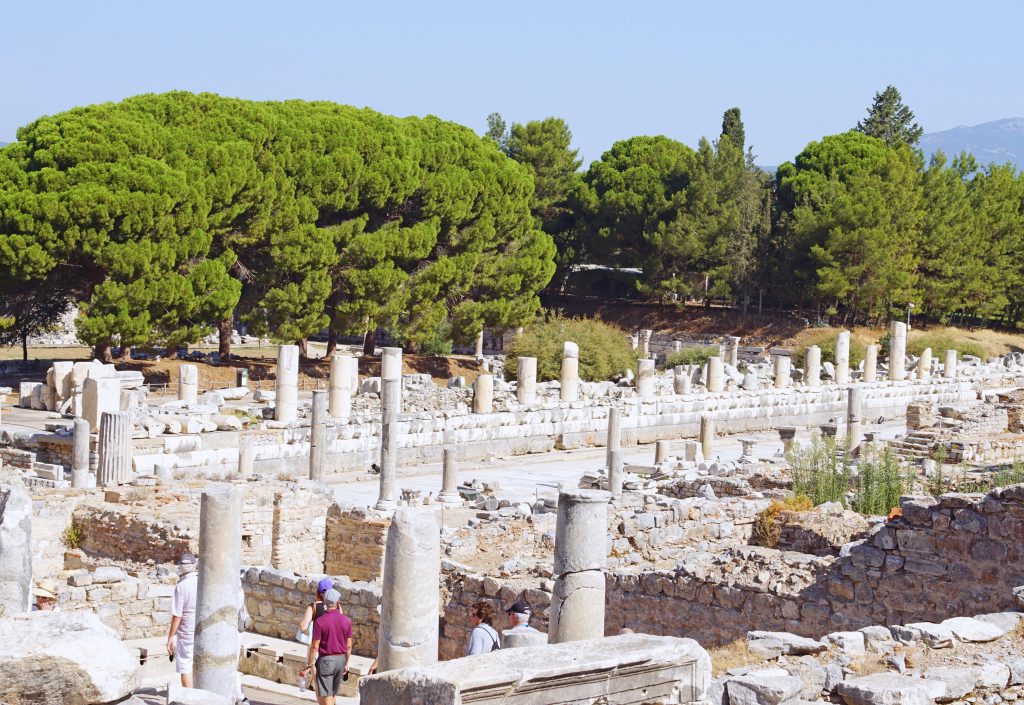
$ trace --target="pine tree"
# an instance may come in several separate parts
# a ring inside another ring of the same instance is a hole
[[[924,131],[914,120],[914,113],[903,103],[901,94],[894,86],[889,85],[881,93],[876,93],[872,104],[865,119],[857,123],[856,130],[873,137],[883,140],[887,145],[892,146],[902,143],[912,146],[916,145]]]

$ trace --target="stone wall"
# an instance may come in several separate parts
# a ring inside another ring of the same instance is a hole
[[[171,604],[176,576],[169,577],[167,583],[152,582],[127,575],[120,568],[100,567],[92,571],[81,569],[71,572],[58,594],[59,604],[63,611],[92,611],[123,639],[138,639],[150,637],[166,637],[171,618]]]
[[[177,561],[184,552],[198,552],[198,509],[194,520],[170,519],[128,512],[118,505],[82,505],[74,513],[74,521],[84,535],[79,547],[88,555],[144,563],[151,559],[157,563],[172,563]]]
[[[242,584],[246,597],[246,606],[252,618],[250,631],[266,636],[290,640],[294,638],[306,606],[314,599],[317,582],[325,576],[320,574],[299,577],[293,574],[262,567],[249,567],[242,576]],[[334,578],[335,587],[342,594],[341,609],[353,620],[353,651],[356,655],[374,657],[377,651],[377,642],[380,619],[377,609],[381,599],[380,588],[364,582],[354,582],[341,578]]]
[[[675,571],[608,574],[606,631],[613,634],[624,625],[643,632],[691,636],[706,644],[727,643],[753,629],[780,630],[815,637],[831,631],[881,624],[900,624],[919,621],[941,621],[949,616],[1013,610],[1012,588],[1024,581],[1024,484],[981,495],[948,494],[940,499],[906,498],[901,502],[902,516],[878,527],[869,539],[846,546],[837,559],[754,547],[734,548],[715,554],[703,554]]]
[[[352,580],[373,582],[382,576],[387,531],[390,525],[389,514],[363,508],[344,509],[333,503],[327,514],[323,571],[330,575],[343,575]]]
[[[33,507],[32,558],[33,572],[36,578],[56,576],[64,567],[64,546],[61,539],[64,532],[72,523],[74,513],[78,506],[88,499],[89,492],[78,490],[33,488],[31,492]]]

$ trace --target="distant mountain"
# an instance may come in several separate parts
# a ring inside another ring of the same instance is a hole
[[[1024,170],[1024,118],[1008,118],[973,126],[959,126],[945,131],[923,134],[918,145],[924,152],[927,161],[936,150],[940,149],[950,158],[964,150],[973,154],[981,165],[986,165],[992,162],[999,164],[1010,162],[1019,170]]]

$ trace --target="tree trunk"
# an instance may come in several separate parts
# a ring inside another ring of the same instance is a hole
[[[94,358],[104,363],[108,363],[112,362],[112,358],[109,341],[105,341],[96,344],[94,348]]]
[[[363,353],[365,355],[372,356],[375,348],[375,330],[369,330],[364,334]]]
[[[309,347],[307,338],[303,337],[297,341],[297,346],[298,344],[300,354],[300,358],[309,359]]]
[[[173,359],[176,357],[178,350],[177,344],[169,343],[165,349],[165,357],[168,359]]]
[[[23,361],[28,361],[28,335],[26,334],[21,335],[22,343]]]
[[[218,352],[221,360],[227,360],[231,354],[231,341],[233,330],[233,319],[229,317],[218,322]]]
[[[335,353],[337,348],[338,336],[337,331],[332,328],[328,328],[328,338],[325,358],[330,359]]]
[[[122,361],[129,361],[131,358],[131,346],[125,345],[121,347],[120,358],[118,358]]]

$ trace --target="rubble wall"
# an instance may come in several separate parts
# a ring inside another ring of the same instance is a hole
[[[32,539],[32,557],[33,573],[36,578],[56,576],[64,567],[64,546],[61,539],[63,533],[72,523],[75,511],[82,502],[89,498],[86,491],[33,488],[31,492],[33,506],[32,515],[33,526]]]
[[[246,598],[246,606],[252,619],[250,631],[269,637],[293,640],[306,607],[314,599],[317,582],[325,576],[320,574],[299,577],[293,574],[262,567],[250,567],[242,575],[242,585]],[[376,655],[380,617],[377,611],[381,598],[380,588],[364,582],[354,582],[334,577],[335,587],[341,594],[341,610],[353,620],[353,652],[357,655],[371,657]]]
[[[710,645],[727,643],[754,629],[781,630],[816,638],[831,631],[881,624],[900,624],[918,621],[940,621],[952,615],[973,614],[1014,609],[1012,588],[1024,582],[1024,484],[981,495],[945,494],[941,500],[908,497],[901,504],[904,515],[880,527],[870,538],[847,546],[837,559],[748,547],[685,566],[678,572],[657,571],[608,575],[606,631],[614,633],[623,626],[650,633],[689,636]]]
[[[75,571],[57,593],[61,611],[92,611],[122,639],[138,639],[150,637],[166,637],[171,618],[171,605],[174,588],[174,583],[156,583],[129,576],[118,569],[101,568],[95,574],[85,570]],[[106,576],[94,581],[94,576]]]
[[[322,571],[330,575],[343,575],[354,581],[374,581],[382,576],[385,545],[390,521],[387,514],[361,508],[343,509],[334,503],[328,511],[326,519],[326,532]]]

